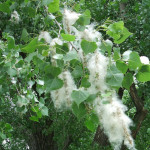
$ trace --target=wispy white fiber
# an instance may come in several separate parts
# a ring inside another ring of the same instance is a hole
[[[108,59],[97,50],[92,54],[92,55],[90,59],[88,60],[87,67],[90,72],[89,78],[89,82],[92,83],[88,90],[89,90],[90,94],[93,91],[97,92],[101,91],[101,92],[106,90],[107,89],[107,85],[106,84],[105,79],[107,72]]]
[[[145,64],[149,64],[149,58],[145,56],[142,56],[140,57],[141,63]]]
[[[122,104],[122,103],[118,98],[115,93],[114,94],[113,92],[111,96],[99,99],[99,103],[96,105],[95,106],[95,110],[97,113],[99,117],[102,127],[103,128],[105,133],[108,137],[110,142],[114,147],[114,150],[120,150],[121,146],[124,140],[124,144],[130,149],[135,149],[134,142],[131,136],[131,133],[129,128],[132,124],[132,122],[130,118],[125,114],[126,109],[127,110],[126,106]],[[107,101],[109,103],[103,103]],[[97,101],[98,103],[98,100]]]
[[[64,84],[63,87],[57,90],[51,92],[51,96],[54,103],[54,106],[58,109],[60,110],[69,109],[71,108],[72,102],[73,101],[71,95],[72,91],[77,89],[73,79],[70,72],[69,71],[66,71],[62,72],[59,76],[59,78],[63,80]]]
[[[50,46],[55,46],[56,44],[60,45],[64,45],[63,44],[62,40],[58,38],[54,38],[54,40],[53,38],[50,44]]]
[[[124,52],[123,55],[123,59],[124,61],[128,61],[131,53],[133,52],[130,50],[128,50]]]
[[[101,41],[101,37],[102,37],[101,33],[97,31],[94,29],[95,25],[96,24],[89,24],[91,25],[87,25],[85,30],[82,32],[80,32],[81,36],[81,38],[82,38],[88,41],[96,42],[100,42]],[[100,43],[99,44],[100,46]]]
[[[103,55],[99,50],[99,48],[93,53],[85,55],[81,47],[81,41],[84,39],[88,41],[96,42],[98,46],[101,44],[101,34],[94,29],[94,24],[86,26],[86,29],[82,32],[77,30],[72,26],[76,21],[79,17],[81,15],[66,9],[65,9],[64,11],[63,24],[65,32],[70,33],[74,32],[76,39],[72,44],[75,49],[78,53],[79,57],[80,57],[84,67],[86,67],[89,71],[89,81],[92,85],[86,89],[90,94],[94,94],[98,93],[97,97],[90,105],[93,107],[99,118],[100,123],[110,142],[114,148],[114,150],[120,150],[123,142],[130,149],[135,150],[134,142],[131,136],[130,127],[132,123],[131,119],[124,113],[127,109],[125,105],[123,105],[121,101],[117,96],[116,92],[111,89],[107,85],[105,80],[107,72],[107,67],[109,62],[108,58]],[[73,101],[71,97],[72,90],[78,90],[71,75],[70,71],[63,71],[58,77],[63,80],[64,84],[62,88],[51,92],[52,101],[54,102],[54,106],[59,110],[70,109]],[[56,43],[60,45],[63,43],[58,39],[54,39],[49,45],[54,48]],[[131,51],[127,51],[127,52],[123,54],[123,59],[128,61]],[[109,91],[111,94],[107,95]],[[57,53],[54,50],[53,52]]]
[[[50,44],[51,50],[50,52],[51,56],[51,61],[54,66],[58,65],[57,64],[56,59],[54,57],[56,54],[56,46],[55,48],[56,44],[60,45],[64,45],[63,44],[62,40],[58,38],[54,38],[54,40],[53,38]]]
[[[49,18],[53,20],[54,18],[55,20],[55,17],[52,13],[51,15],[50,13]]]
[[[72,30],[75,29],[72,25],[76,22],[80,15],[81,14],[79,14],[75,12],[70,11],[72,10],[64,9],[63,22],[64,28],[67,33],[71,33]]]
[[[49,33],[50,32],[45,31],[42,31],[42,33],[41,31],[38,39],[40,40],[43,39],[48,43],[49,43],[53,40],[52,39]]]
[[[20,20],[20,16],[17,11],[13,11],[13,13],[11,15],[11,20],[10,18],[11,22],[18,24]]]

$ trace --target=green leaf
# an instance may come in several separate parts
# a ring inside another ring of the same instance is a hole
[[[29,44],[22,48],[22,52],[27,53],[31,53],[35,51],[38,45],[38,38],[34,38]]]
[[[63,85],[63,81],[62,80],[58,78],[53,78],[55,79],[49,79],[45,81],[45,83],[46,91],[49,92],[53,90],[56,90],[62,87]]]
[[[29,17],[33,17],[31,18],[35,17],[36,13],[36,9],[32,8],[33,7],[28,7],[28,13]]]
[[[78,91],[74,90],[71,95],[73,100],[75,101],[79,108],[80,103],[81,103],[87,99],[89,95],[90,94],[86,91],[81,90],[83,91],[80,90]]]
[[[105,40],[107,41],[102,41],[101,46],[100,44],[100,49],[104,52],[108,52],[108,56],[110,56],[113,44],[110,40]]]
[[[73,73],[71,73],[74,78],[78,78],[82,76],[83,76],[83,71],[82,67],[78,65],[79,66],[76,66],[74,70],[71,72]]]
[[[111,87],[118,88],[122,86],[122,83],[124,75],[119,71],[115,65],[112,65],[108,67],[107,75],[106,80],[107,84],[111,86]]]
[[[114,51],[113,58],[115,61],[119,60],[121,57],[120,52],[120,48],[114,47],[113,50]]]
[[[34,52],[29,54],[28,55],[24,60],[29,63],[30,63],[30,62],[33,58],[33,57],[37,55],[37,54],[38,53]]]
[[[131,84],[132,86],[133,80],[133,75],[131,73],[127,73],[124,78],[122,84],[122,86],[128,90],[129,92],[130,89]]]
[[[10,9],[8,4],[6,3],[0,3],[0,11],[7,13],[10,13]]]
[[[150,136],[150,128],[149,129],[148,127],[147,132]]]
[[[39,121],[38,119],[40,119],[36,116],[31,116],[29,119],[36,122],[40,122]]]
[[[75,41],[75,36],[73,35],[61,33],[61,35],[63,39],[63,40],[68,41]]]
[[[38,118],[42,118],[42,113],[39,111],[36,113]]]
[[[24,40],[22,41],[27,42],[29,39],[29,35],[26,29],[24,28],[23,28],[21,36],[21,40]]]
[[[49,45],[43,44],[42,42],[38,42],[37,48],[40,53],[42,53],[43,50],[49,50],[50,46],[49,48]]]
[[[8,74],[9,75],[11,76],[9,77],[13,77],[17,75],[17,71],[15,69],[11,68],[9,68],[7,72]]]
[[[131,35],[133,34],[129,32],[127,28],[124,27],[124,28],[121,34],[119,39],[115,40],[114,43],[119,44],[120,44],[126,40],[130,35]]]
[[[44,93],[45,90],[43,86],[37,84],[36,89],[40,96],[42,93]]]
[[[48,9],[48,10],[50,13],[54,13],[58,11],[59,9],[59,0],[52,0],[54,1],[50,3]]]
[[[60,45],[56,44],[56,53],[59,54],[65,54],[69,51],[68,44],[66,43],[62,44],[64,45]]]
[[[40,108],[44,107],[45,103],[44,99],[42,98],[40,98],[39,104],[39,108]]]
[[[58,67],[56,67],[48,65],[45,67],[45,73],[49,75],[49,74],[53,76],[53,77],[57,77],[61,72],[61,69]]]
[[[97,47],[96,42],[91,42],[84,40],[82,40],[81,45],[81,47],[85,54],[92,53],[97,49]]]
[[[54,1],[52,0],[42,0],[42,5],[47,5],[51,3],[52,2]]]
[[[111,101],[105,100],[101,103],[105,104],[109,104],[110,102]]]
[[[90,24],[91,14],[89,10],[88,9],[81,15],[80,16],[78,20],[77,20],[73,26],[78,30],[80,31],[84,31],[86,25]]]
[[[13,130],[12,126],[8,123],[6,123],[5,126],[5,131],[9,132],[13,131]]]
[[[66,63],[66,61],[70,61],[74,59],[79,60],[79,58],[77,52],[75,50],[71,50],[73,51],[69,51],[64,57],[63,59]]]
[[[0,136],[3,140],[6,139],[6,135],[4,133],[0,132]]]
[[[84,104],[82,102],[79,106],[74,102],[72,105],[72,111],[73,113],[79,120],[83,118],[86,114],[86,109]]]
[[[128,68],[127,64],[123,61],[119,60],[117,60],[116,63],[117,68],[124,74],[127,72]]]
[[[89,88],[91,85],[91,84],[88,80],[87,78],[83,78],[81,82],[81,87]]]
[[[123,30],[124,26],[124,22],[122,21],[118,21],[120,22],[116,22],[114,23],[109,25],[108,28],[107,32],[105,33],[107,34],[112,37],[112,38],[117,40],[118,39],[120,38],[120,34]]]
[[[107,92],[101,94],[101,95],[103,98],[107,98],[111,96],[112,94],[113,93],[109,91],[105,91]]]
[[[43,116],[48,116],[48,108],[45,106],[41,108],[41,112]]]
[[[129,57],[128,64],[130,70],[132,70],[130,71],[135,70],[142,65],[141,60],[140,62],[140,58],[137,52],[132,52]]]
[[[124,22],[122,21],[120,21],[109,25],[107,29],[107,32],[106,33],[114,39],[114,43],[119,44],[125,41],[132,33],[131,33],[127,30],[128,29],[124,27]]]
[[[23,96],[18,96],[17,106],[20,107],[28,105],[29,102],[30,101]]]
[[[88,98],[85,100],[88,102],[92,102],[96,99],[97,95],[98,94],[90,94]]]
[[[92,114],[88,116],[87,120],[85,121],[85,125],[90,131],[95,132],[96,129],[99,123],[99,120],[96,114],[92,113]]]
[[[15,41],[13,37],[9,36],[8,39],[8,49],[16,48],[15,47]]]
[[[37,106],[33,106],[35,107],[31,107],[31,110],[34,112],[38,112],[39,111],[39,107]]]
[[[74,9],[76,12],[79,12],[80,8],[80,4],[75,4]]]
[[[25,61],[21,60],[16,64],[15,63],[15,67],[18,68],[22,68],[24,64],[24,62]]]
[[[141,82],[145,82],[150,81],[150,65],[143,65],[141,68],[140,67],[136,76],[137,80]]]
[[[49,50],[43,50],[42,52],[42,56],[47,57],[49,56]]]

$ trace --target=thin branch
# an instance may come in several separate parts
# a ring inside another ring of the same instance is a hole
[[[78,54],[78,51],[76,47],[70,42],[69,43],[72,47],[73,48],[77,51]]]

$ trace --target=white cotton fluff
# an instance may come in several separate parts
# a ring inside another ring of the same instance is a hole
[[[128,50],[124,52],[123,55],[123,59],[124,61],[128,61],[131,53],[133,52],[130,50]]]
[[[50,13],[49,18],[53,20],[54,18],[55,20],[55,17],[52,13],[51,15]]]
[[[75,12],[73,12],[67,9],[64,9],[63,22],[64,28],[67,33],[72,33],[70,32],[76,29],[72,26],[77,20],[81,14],[79,14]]]
[[[69,71],[65,71],[61,73],[58,77],[63,80],[64,83],[63,87],[57,90],[51,92],[51,97],[54,103],[54,106],[59,110],[70,109],[72,104],[72,100],[73,102],[71,95],[72,91],[77,89],[73,79],[70,72]]]
[[[97,31],[94,29],[95,25],[93,24],[89,24],[91,25],[87,25],[85,30],[82,32],[81,31],[79,35],[82,36],[80,37],[88,41],[97,42],[98,46],[99,46],[101,42],[99,41],[101,41],[101,37],[102,37],[101,33]]]
[[[145,64],[149,64],[149,58],[145,56],[141,56],[140,59],[141,63]]]
[[[91,94],[99,93],[99,94],[92,104],[88,104],[93,107],[99,118],[101,126],[108,137],[110,142],[113,146],[115,150],[119,150],[123,142],[130,149],[135,150],[134,143],[133,139],[132,139],[129,127],[132,123],[131,119],[124,113],[127,109],[118,98],[115,92],[110,89],[106,84],[105,79],[107,72],[107,67],[109,62],[108,58],[101,54],[98,49],[93,53],[85,56],[81,47],[81,40],[83,39],[96,42],[98,46],[101,44],[101,34],[94,30],[94,25],[86,26],[86,29],[82,32],[78,31],[72,26],[76,21],[79,17],[81,15],[66,9],[65,9],[64,12],[63,23],[65,31],[70,34],[74,32],[76,39],[72,44],[76,49],[83,63],[83,66],[88,68],[89,72],[90,72],[89,77],[89,81],[92,85],[86,90]],[[77,88],[73,80],[69,71],[63,71],[59,76],[64,82],[63,87],[57,90],[51,92],[51,96],[54,103],[54,105],[57,109],[62,110],[66,108],[71,108],[72,100],[71,95],[72,91],[77,89]],[[126,60],[128,60],[130,52],[129,50],[127,54],[126,52],[123,57]],[[111,92],[111,96],[105,96],[107,91]],[[54,41],[53,44],[50,45],[55,45]]]
[[[105,134],[107,135],[111,144],[113,145],[114,149],[115,150],[120,150],[121,146],[124,140],[124,144],[130,149],[135,149],[134,146],[134,142],[131,136],[130,130],[129,128],[132,124],[132,122],[130,118],[124,113],[127,109],[121,102],[117,97],[116,94],[113,94],[109,97],[97,100],[95,101],[98,102],[95,106],[95,111],[96,111],[103,129],[104,129]],[[110,102],[106,104],[103,103],[106,101]]]
[[[107,86],[105,82],[105,79],[107,72],[108,59],[97,50],[97,51],[94,52],[96,53],[91,54],[91,58],[88,60],[87,67],[90,72],[89,78],[89,82],[93,84],[90,85],[92,86],[88,88],[88,91],[92,94],[93,90],[94,92],[105,91],[107,88]]]
[[[44,31],[40,32],[40,34],[38,40],[44,39],[47,43],[51,43],[52,39],[49,33],[50,32]]]
[[[51,47],[52,45],[52,47],[56,45],[56,44],[61,45],[63,45],[63,41],[62,40],[58,38],[54,38],[54,40],[53,38],[50,44]]]
[[[56,54],[56,47],[55,49],[56,44],[60,45],[64,45],[63,44],[62,40],[58,38],[54,38],[54,40],[53,38],[50,44],[51,50],[50,52],[52,65],[53,64],[55,67],[57,64],[57,62],[55,58],[54,57]]]
[[[129,148],[133,149],[134,147],[134,143],[132,137],[131,137],[129,128],[132,123],[128,116],[124,113],[127,109],[121,102],[117,97],[114,91],[112,91],[112,95],[108,97],[98,97],[94,100],[93,105],[98,116],[101,124],[104,129],[105,132],[108,137],[110,142],[113,146],[115,150],[119,150],[121,147],[123,140],[125,145]],[[105,79],[107,72],[108,58],[103,55],[97,50],[95,53],[91,54],[91,58],[89,60],[87,64],[87,68],[89,69],[90,73],[89,77],[89,81],[92,85],[87,89],[90,94],[96,94],[94,93],[100,92],[100,94],[105,94],[105,90],[106,92],[107,90],[111,91],[107,86],[105,80]],[[104,104],[104,102],[109,102],[108,104]]]
[[[13,11],[13,13],[11,15],[11,20],[10,18],[11,22],[18,24],[20,20],[20,17],[17,11]]]

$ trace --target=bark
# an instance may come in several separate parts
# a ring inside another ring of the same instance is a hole
[[[50,127],[52,125],[52,121],[48,119],[49,120],[46,120],[45,124],[46,126],[41,126],[41,124],[37,123],[34,122],[31,126],[32,126],[31,131],[33,132],[29,135],[29,139],[28,144],[31,150],[58,150],[55,142],[53,139],[54,135],[54,132],[47,133],[43,133],[43,129],[47,128],[45,127],[48,126]]]
[[[27,142],[30,148],[30,150],[57,150],[59,149],[57,145],[58,144],[55,140],[54,142],[54,131],[50,132],[51,131],[48,131],[47,127],[50,127],[52,125],[52,121],[49,119],[47,119],[44,124],[43,126],[39,123],[35,123],[35,122],[30,126],[32,126],[31,130],[32,132],[29,136],[29,141]],[[71,141],[71,136],[67,135],[69,136],[65,139],[64,140],[64,147],[63,145],[62,150],[67,150],[68,146],[71,144],[72,140]],[[48,133],[43,133],[44,128],[47,132]]]
[[[134,117],[134,121],[137,122],[136,128],[132,133],[133,138],[135,139],[138,132],[139,131],[143,121],[144,121],[145,118],[148,112],[148,111],[144,109],[144,105],[142,99],[138,96],[137,91],[135,85],[136,84],[132,84],[130,88],[130,94],[136,108],[136,113]]]
[[[109,140],[108,142],[108,137],[105,135],[104,130],[99,127],[101,126],[98,126],[97,129],[96,133],[94,137],[93,143],[94,145],[94,141],[95,142],[102,146],[106,146],[110,145]]]
[[[126,11],[125,13],[126,3],[121,3],[119,4],[120,6],[120,14],[122,19],[126,18],[125,17]]]

